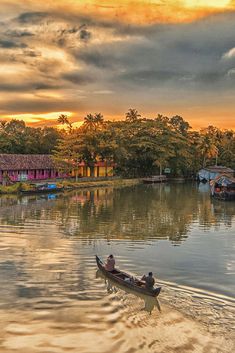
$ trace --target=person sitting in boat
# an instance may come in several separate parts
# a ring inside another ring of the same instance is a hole
[[[147,277],[145,274],[141,279],[141,280],[145,281],[145,287],[151,289],[152,289],[155,283],[155,278],[154,280],[153,273],[151,272],[149,272]]]
[[[111,255],[113,254],[109,255],[106,261],[105,265],[105,269],[110,272],[112,272],[115,268],[115,260],[113,255]]]

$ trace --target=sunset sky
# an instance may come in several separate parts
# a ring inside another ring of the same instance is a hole
[[[135,108],[145,117],[154,117],[159,113],[169,116],[180,115],[196,129],[210,125],[214,125],[221,128],[235,128],[235,1],[222,0],[88,0],[0,0],[0,119],[8,120],[16,117],[34,126],[56,125],[60,113],[68,114],[73,122],[80,122],[87,113],[101,112],[106,119],[123,119],[128,108]]]

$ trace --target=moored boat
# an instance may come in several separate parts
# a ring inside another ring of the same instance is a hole
[[[219,200],[228,201],[235,201],[235,178],[225,174],[222,174],[210,182],[211,194],[211,196]]]
[[[145,178],[142,179],[142,182],[146,184],[160,183],[168,181],[167,180],[166,175],[157,175],[153,176]]]
[[[30,183],[29,188],[21,190],[21,193],[26,194],[44,193],[51,193],[60,192],[64,190],[64,187],[62,186],[58,186],[57,184],[53,183],[40,183],[36,184],[31,184]]]
[[[122,285],[140,293],[154,297],[158,296],[161,290],[161,287],[157,287],[152,289],[148,288],[145,287],[145,282],[136,278],[135,278],[131,275],[118,269],[113,270],[115,271],[110,272],[105,269],[105,266],[101,259],[96,255],[96,260],[98,268],[100,269],[105,276]]]

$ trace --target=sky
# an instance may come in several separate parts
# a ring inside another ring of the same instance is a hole
[[[32,126],[55,126],[60,113],[67,114],[72,122],[80,123],[86,114],[100,112],[109,120],[124,119],[128,108],[136,108],[143,117],[153,118],[160,114],[169,116],[180,115],[195,129],[213,125],[223,129],[235,128],[235,0],[86,0],[0,0],[0,120],[20,119]]]

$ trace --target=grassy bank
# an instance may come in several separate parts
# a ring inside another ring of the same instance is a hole
[[[0,189],[0,194],[16,194],[20,192],[21,187],[21,183],[15,183],[15,184],[7,186],[2,186],[1,184]]]
[[[120,187],[136,185],[140,183],[140,179],[114,179],[110,180],[103,180],[81,181],[81,180],[78,182],[66,180],[59,181],[59,182],[51,180],[50,182],[56,182],[59,186],[63,186],[65,190],[81,189],[93,187]],[[22,183],[16,183],[12,185],[8,186],[0,186],[0,194],[16,194],[20,193],[21,190],[28,190],[29,188],[29,183],[24,183],[20,182]]]
[[[67,181],[63,181],[61,184],[64,186],[65,190],[74,189],[86,188],[93,187],[107,187],[111,186],[114,187],[118,187],[127,186],[136,185],[140,183],[140,179],[115,179],[111,180],[105,180],[89,181],[81,182],[83,181],[75,182]]]

